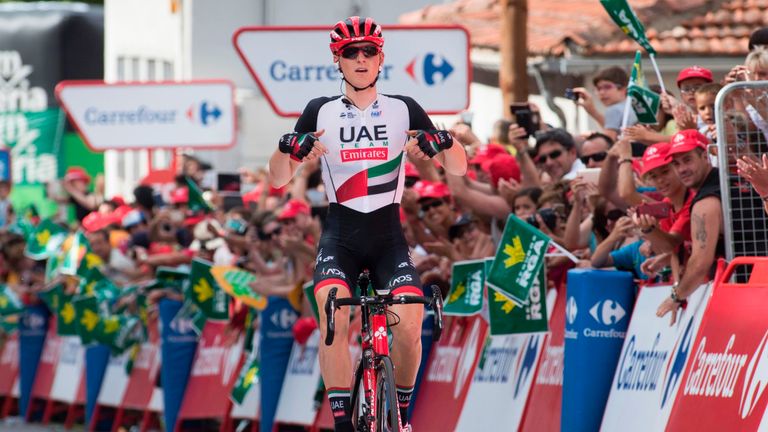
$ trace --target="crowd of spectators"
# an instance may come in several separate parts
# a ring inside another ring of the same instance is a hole
[[[580,259],[576,262],[555,252],[547,260],[549,286],[562,288],[567,270],[574,267],[614,268],[631,272],[638,281],[676,281],[675,296],[681,301],[710,276],[717,257],[723,256],[723,219],[716,156],[715,98],[722,86],[735,81],[768,80],[768,41],[754,40],[745,62],[719,78],[704,66],[691,66],[679,71],[676,88],[662,94],[657,125],[642,125],[632,112],[622,129],[629,76],[621,67],[610,67],[597,73],[590,87],[574,88],[575,101],[600,127],[593,132],[577,134],[539,122],[533,134],[510,120],[499,120],[489,141],[481,143],[468,124],[460,122],[450,127],[451,134],[468,150],[470,169],[465,177],[446,175],[430,162],[408,161],[404,169],[405,185],[400,216],[414,262],[424,282],[448,289],[452,262],[493,256],[510,213],[532,224]],[[69,228],[86,230],[91,250],[103,259],[102,272],[121,287],[149,280],[157,267],[187,265],[197,256],[221,265],[237,265],[259,275],[250,288],[266,296],[290,296],[311,279],[327,204],[318,161],[304,163],[291,183],[283,189],[271,188],[266,170],[241,169],[239,192],[218,189],[210,180],[211,167],[191,155],[184,156],[175,188],[160,193],[149,186],[136,186],[132,198],[104,197],[102,178],[93,179],[81,168],[68,169],[57,197],[61,208],[73,207],[75,218]],[[734,165],[733,173],[768,203],[768,159],[765,146],[768,128],[765,118],[765,95],[746,91],[728,110],[751,131],[732,144],[749,150]],[[9,183],[0,183],[0,280],[33,302],[35,293],[47,288],[42,270],[46,265],[24,255],[26,238],[8,228],[29,212],[14,212],[8,201]],[[206,214],[193,202],[186,181],[198,183],[215,211]],[[659,315],[676,311],[678,302],[673,298],[659,306]],[[66,225],[66,211],[54,217]],[[302,313],[311,315],[305,300]]]

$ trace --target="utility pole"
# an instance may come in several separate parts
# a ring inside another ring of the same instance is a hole
[[[500,0],[501,8],[501,35],[500,48],[501,62],[499,72],[499,84],[503,97],[503,107],[504,117],[510,118],[509,104],[515,102],[523,102],[528,100],[528,86],[527,63],[528,52],[527,43],[527,32],[528,0]]]

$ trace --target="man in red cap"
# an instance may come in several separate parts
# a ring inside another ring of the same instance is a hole
[[[669,153],[673,160],[673,166],[683,184],[697,191],[691,203],[691,222],[692,251],[685,267],[685,272],[678,283],[673,286],[670,296],[658,307],[657,316],[661,317],[672,311],[671,323],[675,322],[678,309],[684,302],[710,275],[717,256],[724,256],[723,226],[719,174],[717,170],[712,168],[707,153],[708,139],[696,130],[684,130],[673,136]]]
[[[69,197],[69,203],[74,205],[76,218],[81,221],[92,211],[96,210],[103,200],[103,177],[97,177],[97,181],[93,193],[88,190],[91,180],[90,176],[82,167],[76,166],[68,168],[63,179],[62,185]]]

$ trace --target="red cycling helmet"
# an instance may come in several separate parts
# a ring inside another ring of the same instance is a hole
[[[341,49],[349,44],[360,42],[370,42],[376,45],[380,48],[383,47],[384,41],[380,25],[376,24],[373,18],[369,17],[362,19],[358,16],[353,16],[338,22],[333,28],[330,33],[331,42],[330,47],[333,54],[338,55]]]

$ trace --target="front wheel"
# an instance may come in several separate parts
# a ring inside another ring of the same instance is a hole
[[[390,431],[399,432],[399,413],[395,382],[394,377],[394,369],[391,358],[385,356],[379,359],[376,369],[376,432],[385,432]]]

